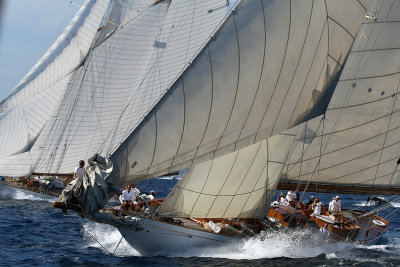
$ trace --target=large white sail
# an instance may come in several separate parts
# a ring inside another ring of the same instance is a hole
[[[400,107],[399,97],[400,83],[399,67],[400,57],[400,22],[400,1],[385,0],[378,3],[370,11],[358,34],[324,119],[318,118],[308,122],[307,127],[303,129],[305,133],[302,138],[295,142],[282,182],[296,182],[301,181],[305,184],[312,183],[311,190],[333,190],[337,189],[343,191],[368,193],[370,188],[381,194],[399,193],[400,183],[399,154],[400,148],[399,136],[400,122],[398,114]]]
[[[203,1],[197,5],[190,2],[170,1],[155,1],[152,5],[142,9],[139,15],[133,8],[134,15],[125,26],[119,27],[93,49],[89,55],[84,66],[76,72],[69,86],[65,97],[55,120],[48,133],[44,134],[38,140],[45,140],[44,145],[32,147],[31,154],[41,154],[34,168],[34,172],[43,173],[70,173],[76,164],[76,160],[80,158],[88,158],[97,152],[103,151],[106,156],[108,149],[118,145],[129,132],[156,103],[160,96],[166,92],[168,86],[193,57],[226,15],[227,10],[226,1]],[[207,12],[212,8],[220,7],[214,12]],[[35,153],[35,149],[41,153]]]
[[[69,82],[70,82],[72,75],[68,75],[68,76],[41,93],[1,113],[0,114],[0,158],[3,158],[12,155],[29,151],[32,146],[41,132],[44,126],[59,107]]]
[[[63,32],[40,60],[0,104],[0,159],[5,159],[8,163],[7,157],[29,151],[37,139],[44,126],[60,107],[61,100],[73,75],[74,70],[83,62],[87,54],[90,49],[97,32],[95,25],[100,26],[103,17],[107,7],[106,0],[101,0],[97,1],[86,1],[70,23]],[[13,172],[7,168],[2,170],[4,175],[13,175]],[[26,169],[25,167],[15,168],[20,172],[21,169]]]
[[[158,211],[159,215],[177,217],[222,218],[263,218],[267,211],[279,180],[280,175],[296,133],[295,131],[288,131],[283,134],[278,134],[268,139],[254,144],[212,160],[198,164],[187,171],[182,179],[175,187]]]
[[[122,183],[137,181],[197,164],[234,151],[260,141],[302,122],[319,100],[343,64],[352,45],[365,13],[365,8],[360,1],[283,1],[242,1],[209,43],[136,129],[114,154],[112,158]],[[132,124],[121,123],[125,128]]]

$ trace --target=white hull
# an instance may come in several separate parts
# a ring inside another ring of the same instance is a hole
[[[131,229],[119,227],[118,229],[128,243],[143,255],[147,255],[162,254],[166,252],[180,251],[194,247],[205,247],[220,246],[221,244],[225,244],[236,241],[236,238],[229,237],[208,232],[193,229],[158,221],[148,219],[144,218],[140,218],[139,224],[144,229],[136,232]]]

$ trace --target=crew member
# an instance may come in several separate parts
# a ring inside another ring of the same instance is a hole
[[[308,206],[309,206],[314,203],[315,199],[314,195],[313,197],[312,195],[309,200],[306,204]]]
[[[134,209],[135,203],[138,196],[137,196],[135,191],[134,190],[130,190],[132,189],[130,185],[128,185],[126,191],[125,189],[122,193],[122,202],[123,202],[121,206],[124,210],[129,211],[130,211],[130,207],[132,209]]]
[[[279,206],[280,205],[281,197],[279,196],[278,195],[276,200],[272,202],[271,206]]]
[[[335,200],[332,200],[332,213],[337,213],[341,211],[341,205],[342,207],[339,196],[337,196],[333,199]]]
[[[85,164],[86,163],[82,160],[79,161],[79,166],[76,167],[74,171],[73,178],[74,176],[74,179],[82,177],[84,174],[85,170],[84,166]]]
[[[151,193],[147,195],[148,194],[142,194],[140,197],[143,202],[144,200],[144,202],[146,205],[150,203],[151,201],[155,199],[155,191],[153,190],[151,190]]]
[[[314,212],[311,215],[313,216],[320,215],[322,210],[322,201],[321,203],[317,197],[315,200],[314,208]]]

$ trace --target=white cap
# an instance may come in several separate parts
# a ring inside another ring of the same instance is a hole
[[[339,196],[334,197],[337,198],[339,198]]]

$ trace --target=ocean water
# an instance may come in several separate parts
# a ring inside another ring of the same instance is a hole
[[[19,191],[0,186],[0,266],[115,266],[119,265],[136,266],[241,266],[245,265],[260,266],[272,265],[277,266],[396,266],[400,266],[400,213],[394,212],[400,203],[394,203],[395,207],[382,211],[379,215],[383,217],[389,215],[390,227],[384,236],[371,245],[359,245],[343,243],[326,244],[306,231],[289,231],[276,234],[264,234],[263,238],[256,238],[214,248],[195,248],[175,253],[149,256],[142,256],[132,247],[122,240],[117,248],[121,235],[114,227],[91,222],[71,213],[67,216],[50,205],[56,198]],[[142,191],[149,191],[155,189],[159,197],[165,197],[178,179],[171,177],[148,181],[138,186]],[[365,206],[367,196],[347,195],[341,195],[342,202],[345,208],[364,209],[371,209]],[[325,204],[333,197],[329,194],[316,194]]]

